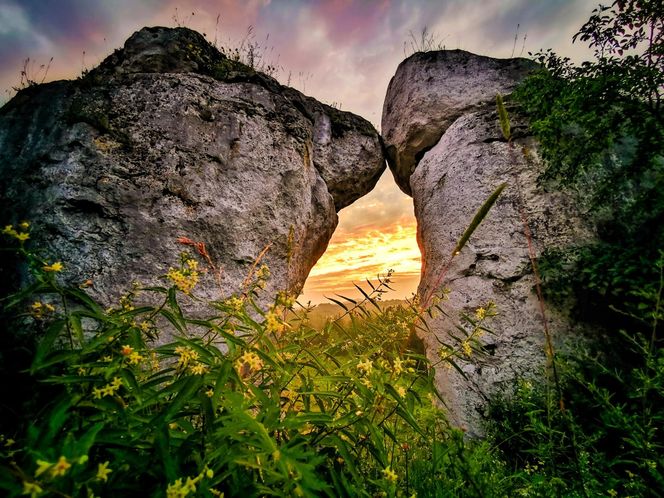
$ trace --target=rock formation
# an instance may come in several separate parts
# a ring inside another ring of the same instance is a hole
[[[535,66],[531,60],[520,58],[502,60],[479,56],[459,50],[418,52],[402,62],[389,84],[383,110],[382,123],[382,134],[386,144],[388,162],[398,185],[406,194],[411,195],[409,179],[422,155],[438,143],[443,133],[457,118],[481,108],[489,102],[493,102],[496,95],[510,93],[515,86]]]
[[[443,51],[414,55],[400,65],[389,86],[384,108],[382,125],[390,166],[399,185],[413,196],[423,265],[418,293],[423,299],[444,287],[450,291],[440,305],[444,313],[429,322],[432,333],[423,338],[429,359],[438,365],[436,377],[453,423],[473,433],[481,433],[481,413],[488,399],[498,391],[511,388],[519,375],[543,376],[545,362],[544,331],[528,249],[524,219],[532,232],[532,242],[538,255],[545,248],[560,247],[589,234],[568,196],[561,193],[548,193],[537,187],[537,178],[543,167],[537,153],[537,145],[515,106],[509,105],[513,142],[509,144],[502,134],[496,109],[496,93],[508,94],[534,65],[525,59],[496,60],[460,51]],[[452,261],[441,283],[440,275],[448,265],[455,245],[484,201],[504,181],[507,185],[497,202],[461,252]],[[481,353],[474,351],[470,355],[458,325],[472,332],[474,327],[463,315],[477,321],[477,309],[486,309],[489,302],[495,303],[497,316],[486,318],[482,324],[493,331],[479,337]],[[555,338],[569,337],[574,327],[563,310],[547,306],[546,319]],[[457,362],[467,378],[440,362],[441,341],[456,348],[463,358]]]
[[[60,81],[23,90],[0,110],[0,185],[3,225],[25,219],[34,221],[33,240],[53,259],[63,260],[70,282],[93,281],[93,292],[105,302],[117,299],[135,279],[153,283],[178,262],[178,254],[185,248],[175,240],[181,237],[204,243],[220,275],[204,274],[195,294],[216,299],[237,292],[256,258],[268,246],[263,262],[272,270],[265,300],[282,288],[298,293],[310,270],[325,249],[337,223],[337,212],[371,190],[385,168],[379,135],[365,119],[322,104],[238,62],[228,59],[195,31],[157,27],[141,29],[98,67],[77,81]]]

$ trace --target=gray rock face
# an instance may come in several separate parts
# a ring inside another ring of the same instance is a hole
[[[464,54],[420,56],[420,71],[412,58],[399,67],[393,81],[408,81],[400,72],[405,66],[410,81],[416,82],[413,94],[427,93],[427,102],[460,102],[448,109],[411,104],[414,109],[403,109],[403,121],[397,123],[391,110],[390,130],[399,130],[402,137],[414,137],[418,132],[410,132],[408,119],[412,119],[415,130],[428,129],[431,136],[441,137],[433,146],[429,145],[409,180],[409,189],[413,196],[418,227],[418,243],[422,252],[423,268],[418,292],[423,300],[443,287],[450,291],[440,305],[445,312],[428,322],[432,334],[423,337],[428,357],[437,366],[436,381],[446,401],[451,422],[473,433],[481,434],[481,420],[486,401],[499,391],[513,387],[516,378],[523,375],[543,379],[545,368],[545,337],[525,231],[524,219],[532,234],[532,240],[537,256],[546,248],[562,247],[591,235],[569,197],[561,193],[546,193],[536,186],[536,180],[542,169],[535,140],[528,134],[528,126],[513,106],[509,106],[513,140],[511,145],[502,137],[495,103],[496,85],[482,74],[484,62],[489,73],[497,67],[526,66],[521,61],[510,63]],[[507,187],[462,251],[454,258],[446,271],[453,250],[479,208],[501,183],[507,183]],[[495,303],[497,314],[481,324],[492,331],[474,335],[483,354],[473,351],[468,357],[458,325],[472,333],[473,327],[462,315],[475,319],[478,308],[486,309],[489,302]],[[556,309],[546,304],[546,320],[556,343],[577,333],[579,328],[571,322],[566,309]],[[435,73],[442,80],[452,58],[458,61],[473,60],[473,65],[451,70],[452,76],[445,85],[422,90],[428,74]],[[461,357],[457,362],[467,377],[441,363],[441,342],[452,346]],[[504,74],[501,88],[513,88],[521,72],[517,71],[510,82]],[[405,152],[411,142],[398,142]],[[432,60],[440,60],[440,68],[432,68]],[[396,108],[396,103],[386,103],[385,108]],[[491,83],[482,88],[480,81]],[[451,89],[451,80],[459,87]],[[462,104],[461,94],[468,97]],[[467,83],[460,74],[467,74]]]
[[[496,94],[509,94],[517,83],[536,66],[534,62],[525,58],[503,59],[494,59],[458,50],[415,53],[401,63],[389,84],[383,109],[381,126],[387,152],[388,163],[396,181],[403,192],[411,196],[409,179],[423,155],[439,141],[443,133],[458,117],[471,112],[494,100]]]
[[[116,299],[136,279],[153,283],[178,262],[178,255],[185,247],[177,242],[178,236],[204,243],[219,274],[211,271],[203,276],[195,294],[217,299],[239,291],[256,257],[268,246],[264,259],[271,271],[266,300],[278,289],[299,293],[309,271],[324,251],[337,223],[337,212],[371,190],[385,167],[379,135],[368,122],[357,116],[331,108],[223,56],[199,34],[184,28],[144,28],[82,80],[57,82],[24,90],[0,110],[0,191],[5,224],[29,218],[35,225],[34,240],[54,259],[62,260],[73,283],[92,279],[94,292],[105,301]]]

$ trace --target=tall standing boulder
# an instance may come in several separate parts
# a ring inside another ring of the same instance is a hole
[[[33,221],[35,244],[66,266],[65,277],[74,283],[92,280],[94,293],[105,302],[116,300],[134,279],[152,283],[177,263],[179,253],[186,248],[176,240],[182,237],[205,244],[216,270],[204,275],[197,289],[198,296],[218,299],[239,291],[256,258],[267,249],[262,260],[272,270],[265,296],[267,301],[278,289],[299,293],[310,270],[324,251],[337,224],[337,212],[373,189],[385,166],[379,135],[367,120],[320,103],[236,61],[228,59],[199,34],[186,28],[144,28],[131,36],[123,46],[83,78],[26,88],[0,110],[0,200],[5,225],[25,219]]]
[[[446,288],[448,292],[439,306],[444,312],[429,322],[431,333],[423,338],[429,359],[438,366],[436,374],[437,384],[445,399],[451,422],[473,433],[481,433],[481,417],[487,401],[498,392],[512,387],[516,378],[523,376],[543,376],[545,364],[545,334],[540,304],[534,290],[535,279],[529,254],[529,240],[538,255],[546,248],[564,247],[590,234],[569,196],[559,192],[545,192],[536,185],[543,166],[537,152],[538,146],[515,105],[507,106],[511,116],[512,142],[508,143],[502,133],[496,107],[496,94],[508,94],[535,65],[526,59],[497,60],[460,51],[443,51],[414,55],[400,65],[389,86],[384,108],[382,126],[390,164],[397,183],[413,197],[423,266],[418,292],[423,301]],[[478,210],[495,189],[504,182],[507,186],[461,252],[453,257],[455,246]],[[546,305],[545,313],[548,329],[558,342],[574,333],[577,327],[568,317],[568,310]],[[479,339],[479,346],[465,339],[458,326],[472,334],[478,319],[493,333],[477,331],[472,339]],[[463,375],[440,360],[450,354],[450,347],[460,357],[457,361]],[[496,316],[483,316],[490,303],[495,304]]]

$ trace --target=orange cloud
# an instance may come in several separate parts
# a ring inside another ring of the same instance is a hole
[[[421,260],[420,252],[416,242],[416,225],[413,219],[394,224],[390,227],[379,227],[368,225],[357,227],[350,231],[341,230],[335,233],[326,252],[312,270],[299,301],[304,302],[311,301],[315,303],[325,301],[325,296],[334,297],[334,294],[342,294],[352,298],[361,296],[353,284],[358,284],[369,292],[370,286],[365,282],[368,278],[374,285],[378,285],[377,275],[384,275],[391,269],[395,272],[390,284],[394,291],[389,291],[385,298],[406,298],[415,291],[420,276]]]

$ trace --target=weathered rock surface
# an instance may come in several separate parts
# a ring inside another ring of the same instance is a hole
[[[388,163],[398,185],[406,194],[411,195],[409,179],[423,155],[439,141],[444,131],[459,117],[480,108],[495,99],[495,95],[510,93],[517,83],[536,66],[534,62],[525,58],[503,59],[494,59],[459,50],[419,52],[402,61],[389,84],[383,109],[381,126],[387,152]]]
[[[393,111],[386,113],[391,121],[390,129],[399,130],[403,137],[413,137],[407,119],[412,119],[415,130],[427,129],[431,136],[441,137],[433,147],[429,144],[409,179],[409,189],[413,196],[418,227],[418,243],[422,252],[423,268],[418,292],[423,300],[441,287],[449,289],[447,297],[440,305],[445,313],[428,322],[432,333],[422,338],[431,362],[439,364],[436,374],[437,384],[446,400],[451,422],[473,433],[481,433],[481,416],[487,401],[498,391],[511,388],[516,378],[523,375],[543,378],[545,366],[545,337],[525,231],[524,218],[528,223],[536,253],[540,255],[543,249],[565,246],[591,234],[568,196],[562,193],[548,193],[538,188],[536,180],[542,169],[535,140],[528,134],[528,127],[514,106],[510,106],[513,143],[509,145],[502,135],[495,106],[496,85],[482,74],[485,70],[490,73],[497,67],[526,67],[522,61],[498,61],[456,52],[451,54],[435,54],[410,60],[399,67],[393,81],[415,81],[419,90],[432,72],[443,81],[446,70],[452,72],[447,84],[430,88],[426,100],[416,100],[403,110],[403,122],[397,122]],[[482,323],[494,333],[483,333],[478,339],[485,354],[464,355],[463,337],[456,327],[460,325],[471,332],[473,327],[462,315],[476,319],[476,310],[494,302],[498,314]],[[449,263],[453,249],[479,208],[503,181],[507,187],[462,251],[455,257],[441,282],[440,277]],[[546,320],[556,342],[572,336],[579,331],[563,310],[547,305]],[[440,362],[441,341],[456,348],[462,357],[458,362],[467,378]],[[432,108],[434,102],[449,102],[448,89],[454,96],[467,95],[464,105]],[[511,89],[523,73],[519,70],[502,77],[501,89]],[[475,61],[461,68],[450,67],[451,59],[461,64],[468,59]],[[395,102],[386,102],[385,109],[398,107]],[[408,71],[408,79],[399,74],[403,67]],[[440,67],[432,68],[433,61],[439,61]],[[404,140],[402,150],[411,150]]]
[[[27,219],[34,221],[33,239],[53,258],[64,261],[71,282],[94,281],[93,291],[106,302],[117,298],[136,279],[151,283],[176,264],[183,247],[175,241],[180,236],[204,243],[221,275],[206,274],[197,288],[198,296],[219,298],[238,291],[256,257],[269,246],[263,261],[272,269],[266,297],[281,289],[299,292],[311,268],[324,251],[337,223],[337,211],[371,190],[385,167],[379,135],[368,122],[357,116],[331,108],[237,62],[227,59],[196,32],[183,28],[144,28],[81,80],[57,82],[25,89],[0,110],[0,200],[5,224]]]

